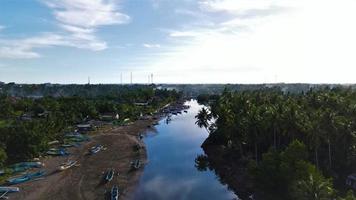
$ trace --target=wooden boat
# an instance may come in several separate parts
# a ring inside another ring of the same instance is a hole
[[[113,186],[111,190],[111,200],[118,200],[120,194],[119,191],[118,186]]]
[[[64,149],[52,149],[54,148],[51,149],[45,153],[48,155],[55,156],[64,156],[70,154]]]
[[[112,169],[108,170],[105,176],[105,180],[106,182],[110,182],[113,178],[115,173],[114,170],[115,169]]]
[[[45,175],[45,171],[40,171],[33,173],[29,173],[22,176],[8,179],[7,182],[10,184],[17,184],[29,181],[29,180],[39,178]]]
[[[6,193],[19,192],[20,191],[19,187],[0,187],[0,193],[1,193],[8,192]]]
[[[19,192],[21,190],[17,187],[0,187],[0,199],[8,199],[8,196],[5,196],[9,193]]]
[[[97,145],[95,146],[90,148],[89,152],[92,154],[96,154],[97,153],[103,149],[103,146],[101,145]]]
[[[189,111],[185,110],[184,109],[184,113],[187,113]]]
[[[77,161],[69,161],[60,165],[59,170],[62,171],[66,170],[76,165],[77,163]]]
[[[140,168],[141,166],[141,161],[139,160],[134,160],[136,161],[132,161],[131,164],[131,168],[136,170]]]

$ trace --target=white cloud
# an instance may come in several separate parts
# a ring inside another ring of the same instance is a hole
[[[143,46],[147,48],[159,48],[162,46],[159,44],[152,44],[144,43]]]
[[[118,9],[114,1],[102,0],[53,0],[55,1],[43,0],[47,5],[54,10],[54,14],[57,20],[62,24],[88,28],[94,28],[99,26],[108,25],[128,23],[130,19],[129,16],[118,11]]]
[[[58,22],[60,27],[64,30],[71,34],[70,38],[76,40],[79,48],[86,48],[93,50],[102,50],[107,48],[106,43],[99,40],[97,38],[95,35],[96,30],[101,26],[120,24],[124,24],[129,22],[131,17],[118,11],[118,8],[114,1],[102,0],[54,0],[56,1],[43,0],[44,3],[53,10],[54,15]],[[79,43],[80,40],[83,43]]]
[[[171,75],[182,77],[177,82],[196,82],[215,83],[222,82],[258,83],[279,81],[290,82],[340,82],[344,83],[355,82],[352,76],[356,62],[352,53],[356,51],[356,29],[352,25],[356,15],[353,11],[356,7],[356,2],[349,0],[338,1],[334,0],[314,0],[310,1],[302,0],[297,2],[290,0],[281,1],[265,0],[201,0],[199,6],[204,14],[212,16],[214,25],[210,26],[190,25],[168,33],[176,44],[180,44],[164,52],[153,61],[150,65],[155,72],[158,82],[171,82],[176,79]],[[276,8],[283,8],[283,12]]]
[[[51,8],[59,26],[63,31],[60,33],[51,33],[41,34],[40,36],[30,37],[22,39],[0,40],[0,58],[10,58],[14,59],[21,58],[25,59],[42,57],[35,49],[55,46],[72,47],[97,51],[103,50],[107,48],[106,42],[99,39],[95,34],[99,27],[103,26],[128,23],[130,21],[130,17],[120,12],[115,0],[40,0],[46,4],[50,8]],[[0,30],[3,28],[0,25]]]
[[[62,35],[58,34],[51,33],[47,33],[36,37],[32,37],[24,39],[12,40],[0,40],[0,58],[21,59],[25,59],[38,58],[42,56],[34,50],[34,49],[53,47],[57,46],[68,47],[72,47],[84,49],[89,49],[95,51],[102,50],[106,48],[106,43],[101,42],[97,41],[93,38],[88,39],[88,43],[83,42],[86,38],[79,38],[75,36]]]

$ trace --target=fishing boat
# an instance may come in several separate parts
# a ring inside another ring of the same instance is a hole
[[[92,154],[96,154],[97,153],[103,149],[103,146],[101,145],[97,145],[95,146],[90,148],[89,152]]]
[[[119,193],[118,185],[117,187],[116,185],[112,187],[111,192],[111,200],[118,200],[120,194]]]
[[[14,192],[18,192],[21,190],[17,187],[0,187],[0,193],[4,193],[5,192],[10,193]]]
[[[143,139],[143,134],[139,134],[139,136],[138,136],[140,140]]]
[[[132,161],[131,164],[131,168],[136,170],[140,168],[141,166],[141,161],[139,160],[134,160],[136,161]]]
[[[53,148],[46,152],[47,155],[56,156],[64,156],[69,154],[69,153],[65,151],[67,150],[60,148],[62,149],[57,149]]]
[[[77,161],[69,161],[60,165],[59,170],[62,171],[66,170],[76,165],[77,163]]]
[[[10,166],[9,168],[11,168],[12,172],[16,173],[18,172],[22,172],[27,170],[31,168],[39,168],[43,166],[43,163],[39,162],[19,162],[21,163],[17,163]]]
[[[10,184],[17,184],[21,183],[26,182],[32,179],[36,179],[41,177],[45,175],[45,171],[42,170],[34,173],[29,173],[22,176],[8,179],[7,182]]]
[[[0,187],[0,199],[8,199],[8,197],[6,195],[9,193],[19,192],[21,190],[17,187]]]
[[[115,171],[114,173],[114,169],[109,169],[111,170],[108,170],[105,176],[105,181],[108,182],[109,182],[113,179]]]

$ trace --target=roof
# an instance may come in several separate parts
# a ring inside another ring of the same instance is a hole
[[[347,175],[349,176],[347,178],[349,179],[356,180],[356,173],[354,174]]]
[[[80,128],[90,128],[91,126],[91,124],[78,124],[77,127]]]

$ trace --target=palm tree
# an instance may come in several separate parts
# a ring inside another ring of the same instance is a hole
[[[195,117],[197,120],[195,123],[196,124],[201,128],[205,127],[204,128],[208,131],[206,132],[210,133],[209,128],[210,124],[209,123],[212,117],[210,112],[205,108],[202,108],[199,112]]]
[[[295,193],[296,199],[305,200],[330,200],[334,194],[334,190],[331,182],[329,179],[325,179],[321,174],[315,173],[314,175],[310,174],[308,178],[304,180],[299,181],[296,186]]]

